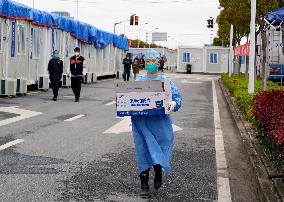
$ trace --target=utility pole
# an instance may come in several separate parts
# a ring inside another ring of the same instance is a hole
[[[79,16],[79,0],[76,0],[76,5],[77,3],[76,7],[77,6],[76,10],[77,16],[76,17],[78,21],[79,19],[78,20]]]
[[[138,47],[136,48],[140,48],[140,28],[138,26],[138,33],[139,31],[138,36]]]
[[[230,46],[229,61],[229,71],[228,71],[230,78],[232,74],[233,64],[233,54],[234,56],[233,49],[233,29],[234,29],[232,24],[231,23],[230,34]]]
[[[35,0],[33,0],[33,10],[35,7]]]
[[[256,0],[251,0],[251,16],[250,33],[250,51],[249,68],[249,78],[248,93],[254,93],[255,74],[255,29],[256,11]]]
[[[148,43],[148,32],[146,32],[146,43]],[[145,46],[144,47],[145,49]]]

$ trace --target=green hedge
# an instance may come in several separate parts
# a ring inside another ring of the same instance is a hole
[[[221,78],[231,94],[235,99],[237,103],[240,108],[244,113],[248,121],[255,123],[255,120],[253,114],[253,97],[260,92],[261,92],[262,86],[262,80],[258,78],[255,84],[255,94],[249,94],[248,91],[248,80],[246,80],[245,75],[243,74],[239,75],[241,76],[233,75],[230,78],[227,74],[223,74],[222,73]],[[276,90],[284,89],[284,88],[275,83],[271,81],[267,81],[267,86],[269,91]]]
[[[231,78],[226,74],[222,74],[222,79],[224,83],[227,87],[231,94],[235,99],[237,104],[243,112],[247,119],[249,121],[259,128],[262,131],[261,127],[258,122],[254,116],[253,109],[253,99],[256,95],[260,95],[262,88],[262,80],[258,78],[255,84],[255,94],[248,94],[248,82],[243,74],[239,76],[233,74]],[[284,174],[283,167],[280,166],[284,163],[283,153],[279,151],[280,145],[270,140],[272,139],[267,138],[267,134],[263,134],[266,136],[259,136],[260,144],[265,151],[272,163],[274,169]],[[279,90],[284,90],[284,87],[280,87],[278,84],[271,82],[273,81],[268,81],[267,84],[268,91]]]

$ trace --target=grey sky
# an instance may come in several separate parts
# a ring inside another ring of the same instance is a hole
[[[177,47],[178,43],[183,45],[200,46],[210,43],[210,32],[207,27],[207,19],[211,16],[216,19],[216,17],[220,11],[218,8],[219,4],[218,0],[79,0],[79,20],[92,24],[101,29],[108,31],[113,32],[113,24],[116,22],[129,19],[129,16],[135,13],[140,17],[140,24],[139,28],[135,26],[129,26],[129,22],[125,22],[125,35],[136,40],[140,32],[140,40],[146,41],[146,32],[151,32],[157,27],[159,32],[168,32],[173,39],[170,38],[168,42],[160,44],[173,48]],[[35,0],[35,8],[48,11],[66,11],[70,12],[72,16],[76,17],[76,0]],[[122,34],[124,33],[124,24],[122,24],[117,26],[117,33]],[[23,3],[29,6],[32,6],[32,0],[15,0],[18,2]],[[214,37],[217,29],[215,27]],[[150,24],[145,25],[146,21]]]

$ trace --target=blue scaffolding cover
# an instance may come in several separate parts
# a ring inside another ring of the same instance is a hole
[[[269,22],[275,22],[272,24],[276,25],[274,24],[278,24],[278,25],[282,23],[284,20],[284,7],[283,7],[281,8],[280,8],[276,10],[269,12],[267,18]]]
[[[128,40],[120,36],[98,29],[94,26],[81,22],[75,20],[71,18],[66,17],[53,14],[28,7],[26,5],[14,2],[10,0],[0,0],[0,16],[10,18],[10,19],[27,20],[34,24],[39,26],[43,26],[60,29],[70,33],[77,39],[86,43],[93,44],[97,48],[104,48],[111,44],[118,48],[128,51]]]

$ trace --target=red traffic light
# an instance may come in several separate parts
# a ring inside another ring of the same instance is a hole
[[[137,16],[135,16],[135,25],[138,25],[139,23],[139,17]]]

